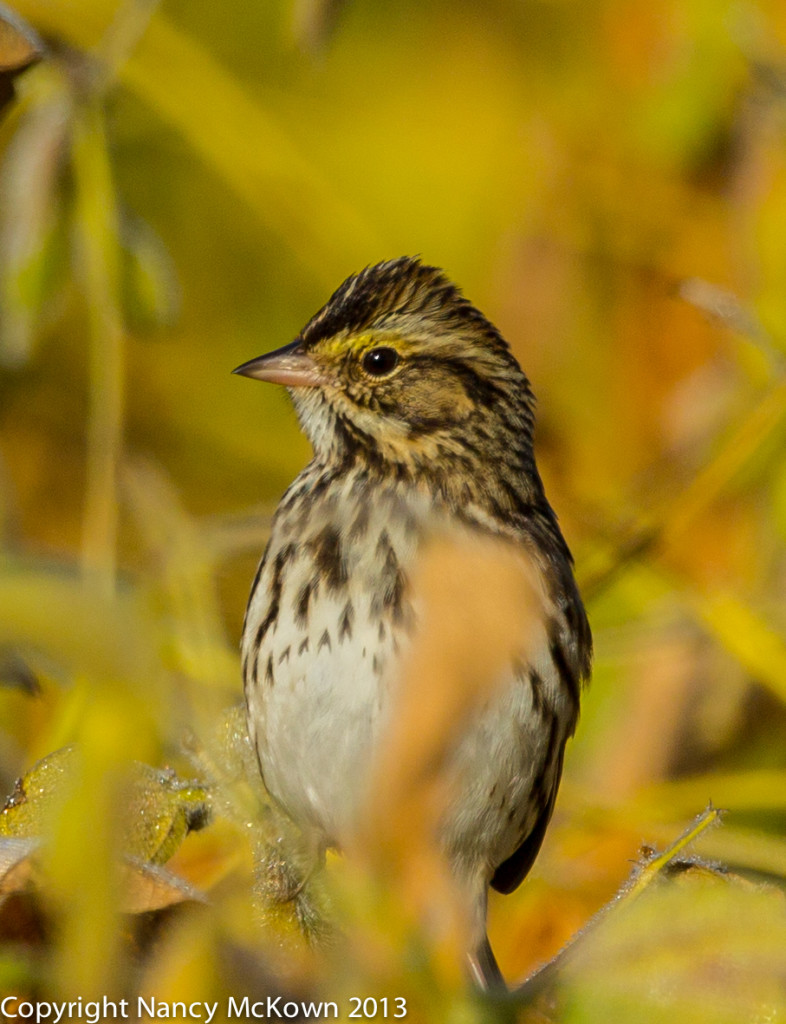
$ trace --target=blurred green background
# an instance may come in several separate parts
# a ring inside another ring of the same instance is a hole
[[[399,0],[224,0],[220,3],[17,0],[14,8],[47,40],[52,55],[23,75],[0,127],[0,658],[7,688],[0,690],[0,779],[7,792],[38,757],[78,740],[98,767],[129,757],[189,767],[181,752],[185,732],[204,742],[217,712],[241,696],[237,646],[246,596],[272,507],[309,455],[284,392],[230,376],[233,366],[289,341],[346,275],[380,259],[414,253],[444,268],[510,341],[539,398],[539,464],[576,559],[596,638],[596,666],[552,828],[532,877],[516,895],[492,904],[492,938],[506,973],[515,977],[552,954],[616,891],[641,843],[666,844],[710,801],[729,810],[724,826],[704,838],[701,851],[759,879],[786,877],[786,146],[786,8],[781,1],[666,0],[648,6],[624,0]],[[100,982],[85,964],[106,912],[91,904],[70,918],[87,985]],[[99,798],[78,810],[83,828],[103,820]],[[211,875],[197,857],[191,880],[209,889]],[[25,693],[23,666],[39,679],[39,695]]]

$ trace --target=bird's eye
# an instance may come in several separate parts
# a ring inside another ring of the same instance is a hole
[[[376,347],[364,353],[361,363],[364,371],[372,377],[383,377],[391,373],[399,363],[399,356],[395,349],[388,347]]]

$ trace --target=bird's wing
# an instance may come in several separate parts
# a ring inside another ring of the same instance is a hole
[[[503,894],[510,894],[519,886],[529,872],[541,847],[553,810],[562,772],[562,751],[560,751],[553,782],[549,796],[533,827],[516,850],[496,868],[490,884],[495,890]]]

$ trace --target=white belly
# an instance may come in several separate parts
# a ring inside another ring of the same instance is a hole
[[[284,665],[277,665],[283,643],[274,636],[269,644],[276,667],[273,686],[251,704],[251,713],[256,722],[256,740],[265,786],[298,824],[311,826],[323,834],[328,845],[339,845],[362,799],[370,755],[385,705],[381,679],[372,669],[372,661],[378,645],[377,632],[369,628],[355,630],[352,643],[336,641],[334,629],[330,651],[325,644],[314,654],[325,627],[303,636],[296,649],[308,638],[308,648],[291,656]],[[367,633],[361,649],[360,658],[353,641]]]

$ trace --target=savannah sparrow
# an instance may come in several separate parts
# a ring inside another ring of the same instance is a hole
[[[408,590],[408,573],[435,515],[479,535],[502,538],[523,548],[541,572],[547,597],[541,651],[513,664],[488,706],[462,737],[454,760],[456,796],[441,825],[442,842],[456,874],[475,896],[480,921],[476,948],[470,956],[475,973],[490,984],[502,981],[484,933],[487,886],[506,893],[516,888],[531,868],[550,818],[561,773],[563,749],[576,724],[581,686],[590,670],[591,634],[572,571],[572,559],[545,494],[533,455],[534,400],[528,381],[500,333],[439,270],[409,257],[374,265],[347,279],[290,345],[241,365],[235,373],[287,386],[315,456],[282,497],[250,595],[241,643],[249,730],[268,791],[312,841],[316,853],[341,845],[362,803],[369,764],[384,723],[397,668],[418,624]]]

